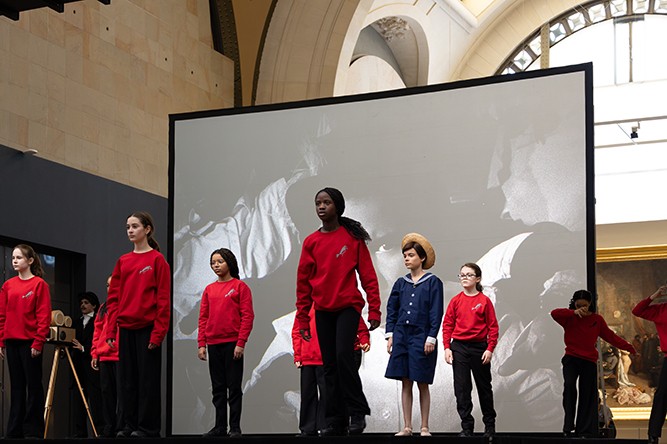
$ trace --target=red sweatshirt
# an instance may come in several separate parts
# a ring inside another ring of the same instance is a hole
[[[105,328],[105,339],[117,339],[117,326],[129,330],[137,330],[153,324],[150,342],[160,346],[169,328],[170,312],[170,295],[171,275],[169,266],[161,253],[153,249],[144,253],[130,252],[120,257],[113,271],[107,299],[107,305],[109,319]]]
[[[6,281],[0,290],[0,347],[4,347],[6,339],[34,340],[30,348],[41,351],[46,338],[50,334],[51,306],[50,294],[48,285],[42,278],[35,276],[25,280],[16,276]]]
[[[632,314],[638,317],[654,322],[657,330],[662,351],[667,355],[667,303],[658,303],[651,305],[652,301],[649,297],[639,302],[632,311]]]
[[[91,348],[91,358],[100,360],[101,361],[119,361],[119,343],[118,338],[116,338],[115,347],[111,347],[108,345],[104,336],[104,332],[106,328],[107,320],[109,319],[106,302],[101,305],[94,322],[94,327],[93,340]]]
[[[574,310],[565,308],[553,309],[551,313],[552,318],[564,328],[565,354],[594,362],[598,362],[598,352],[596,348],[597,337],[599,337],[614,346],[634,354],[635,350],[631,344],[616,335],[607,325],[604,319],[599,315],[595,313],[580,318],[580,317],[574,314]]]
[[[309,329],[309,310],[313,304],[316,310],[327,311],[336,311],[352,306],[361,314],[365,302],[357,284],[357,273],[367,297],[369,308],[368,320],[381,320],[379,286],[369,251],[364,241],[352,237],[344,227],[339,227],[336,231],[324,233],[317,231],[308,236],[304,241],[297,272],[296,304],[297,310],[296,318],[300,329]]]
[[[499,329],[494,307],[490,299],[481,292],[474,296],[468,296],[462,291],[449,302],[443,322],[443,342],[445,350],[450,348],[451,339],[472,342],[487,342],[487,350],[493,352],[498,342]]]
[[[208,285],[203,292],[200,308],[198,339],[198,346],[203,347],[228,342],[236,342],[237,347],[245,347],[253,326],[254,315],[251,290],[245,283],[238,279],[234,279],[224,282],[217,281]]]
[[[309,324],[311,336],[310,342],[303,340],[299,331],[300,329],[296,317],[293,325],[292,334],[292,342],[294,354],[294,363],[299,362],[303,365],[308,365],[312,366],[323,365],[318,339],[314,312],[314,308],[311,308],[309,315],[310,315],[310,324]]]

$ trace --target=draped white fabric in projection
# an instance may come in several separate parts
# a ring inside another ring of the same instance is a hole
[[[498,431],[557,431],[562,425],[560,358],[563,354],[562,329],[548,316],[552,308],[566,306],[574,290],[592,285],[587,270],[593,258],[593,244],[587,237],[593,227],[591,141],[590,64],[509,78],[499,78],[374,95],[239,110],[228,110],[172,116],[172,170],[174,303],[172,407],[172,433],[177,434],[203,433],[214,423],[207,363],[197,360],[197,320],[202,289],[216,278],[208,264],[213,249],[229,247],[238,258],[242,276],[253,291],[256,322],[246,349],[242,426],[244,433],[285,433],[298,431],[299,375],[292,358],[291,331],[294,316],[296,268],[303,238],[320,226],[314,207],[315,192],[326,186],[340,188],[347,200],[346,215],[361,221],[374,239],[369,245],[378,274],[384,304],[394,281],[405,273],[399,244],[405,232],[421,232],[434,244],[438,259],[432,271],[445,282],[445,305],[460,289],[456,276],[463,262],[476,261],[482,266],[484,291],[494,302],[502,331],[492,365]],[[368,419],[368,431],[395,431],[401,429],[400,383],[383,378],[388,356],[382,327],[372,333],[372,350],[364,355],[360,373],[373,414]],[[439,432],[459,431],[450,365],[446,365],[441,342],[437,347],[439,362],[432,390],[431,430]],[[478,401],[473,394],[478,429],[482,427]],[[415,400],[415,421],[420,412]]]

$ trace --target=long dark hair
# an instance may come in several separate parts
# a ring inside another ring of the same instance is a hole
[[[155,227],[152,216],[147,212],[141,211],[137,211],[128,216],[137,218],[141,223],[144,228],[150,227],[150,230],[147,235],[147,239],[149,246],[159,252],[160,248],[158,242],[154,239]]]
[[[30,265],[30,269],[32,274],[39,277],[44,277],[44,271],[39,257],[36,253],[32,247],[26,244],[19,244],[13,248],[15,249],[19,249],[26,258],[27,259],[33,259],[33,261]]]
[[[569,303],[568,308],[573,310],[576,309],[576,304],[575,306],[576,301],[581,299],[585,300],[589,302],[589,312],[595,312],[595,308],[593,302],[593,297],[590,291],[583,289],[575,291]]]
[[[330,196],[335,206],[339,224],[345,228],[354,238],[368,242],[372,241],[369,234],[359,221],[346,217],[342,216],[345,209],[345,200],[342,193],[338,189],[330,187],[325,187],[317,192],[316,196],[323,192]]]
[[[225,248],[221,248],[216,250],[211,253],[210,260],[212,260],[214,254],[219,254],[227,264],[231,276],[236,279],[240,279],[239,268],[236,257],[231,250]]]
[[[466,263],[461,266],[460,270],[465,267],[473,269],[475,272],[476,277],[480,277],[480,282],[476,282],[476,290],[480,292],[483,290],[483,286],[481,285],[482,271],[480,267],[475,263]]]

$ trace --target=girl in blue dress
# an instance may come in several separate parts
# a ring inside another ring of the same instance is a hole
[[[429,269],[435,264],[435,252],[427,239],[416,233],[409,233],[402,240],[402,250],[405,264],[410,272],[396,281],[393,287],[387,303],[387,317],[386,328],[387,350],[390,355],[385,377],[402,381],[402,406],[405,427],[394,436],[412,436],[412,425],[413,383],[417,381],[421,414],[421,436],[431,436],[429,429],[430,398],[429,385],[433,383],[437,358],[436,340],[443,316],[443,283],[439,278],[425,270]]]

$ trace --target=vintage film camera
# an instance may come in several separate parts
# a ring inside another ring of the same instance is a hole
[[[72,326],[72,320],[70,316],[65,316],[63,312],[59,310],[52,310],[50,334],[47,338],[48,342],[54,343],[71,344],[75,337],[75,330]]]

